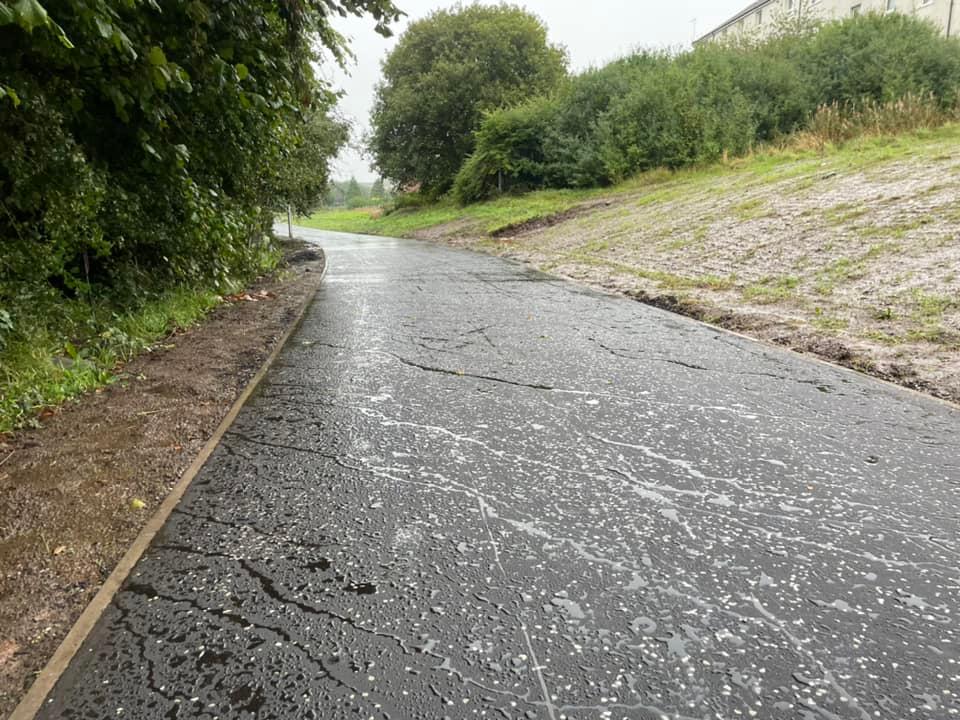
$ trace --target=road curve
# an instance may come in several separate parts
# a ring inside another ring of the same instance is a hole
[[[328,250],[330,272],[304,322],[47,700],[41,718],[324,718],[462,719],[749,718],[941,720],[960,715],[960,537],[960,412],[938,402],[617,297],[577,287],[499,259],[423,243],[299,230]]]

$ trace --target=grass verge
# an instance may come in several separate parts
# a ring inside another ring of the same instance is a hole
[[[161,290],[139,297],[135,303],[100,300],[64,299],[48,289],[31,297],[29,312],[16,312],[17,322],[6,335],[0,335],[0,433],[38,425],[43,415],[67,401],[116,381],[123,365],[141,353],[150,351],[171,334],[194,325],[224,300],[221,294],[209,288],[184,285]],[[265,272],[276,268],[280,255],[265,252],[260,269]],[[238,280],[234,285],[221,290],[226,294],[240,290],[245,283]]]
[[[461,207],[451,200],[445,199],[431,205],[385,213],[381,208],[337,209],[321,210],[310,217],[297,219],[297,223],[310,228],[365,234],[407,237],[425,229],[457,221],[468,223],[476,234],[493,235],[511,226],[561,213],[590,200],[610,193],[609,189],[557,190],[536,192],[521,196],[506,196],[493,201]]]
[[[493,236],[511,227],[532,221],[549,219],[592,201],[617,200],[626,197],[641,205],[664,203],[704,189],[721,177],[744,190],[773,182],[795,180],[798,189],[802,190],[804,178],[813,183],[826,174],[857,169],[863,171],[915,154],[929,157],[931,146],[942,146],[946,151],[951,144],[960,143],[960,124],[953,123],[941,127],[891,135],[855,138],[838,145],[827,144],[818,149],[796,144],[777,148],[765,148],[749,156],[715,164],[676,171],[656,170],[643,173],[617,186],[584,190],[547,190],[516,196],[506,196],[486,202],[461,207],[448,198],[431,205],[387,212],[380,208],[344,209],[325,209],[307,218],[297,219],[298,224],[316,229],[407,238],[447,224],[455,234],[473,237]],[[746,199],[731,210],[750,216],[741,219],[751,219],[762,210],[755,199]]]
[[[91,308],[75,300],[60,309],[63,315],[74,318],[87,313],[89,324],[100,330],[82,341],[67,337],[60,327],[36,327],[10,342],[0,354],[0,432],[38,424],[38,415],[82,394],[114,382],[120,367],[139,353],[149,350],[154,344],[174,331],[191,326],[222,301],[215,292],[198,288],[180,287],[146,300],[137,310],[109,314],[109,319],[102,323],[90,316]]]

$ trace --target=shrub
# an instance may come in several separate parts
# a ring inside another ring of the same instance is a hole
[[[944,38],[936,26],[901,13],[869,14],[826,25],[809,40],[798,60],[812,87],[816,88],[815,104],[819,105],[835,103],[857,103],[867,99],[880,102],[891,102],[912,93],[918,95],[931,94],[946,105],[953,105],[960,87],[960,44],[954,39]]]
[[[555,119],[556,107],[554,102],[546,98],[537,98],[517,107],[488,114],[476,136],[477,149],[465,163],[456,177],[453,189],[454,198],[461,204],[487,198],[496,190],[521,190],[544,186],[547,182],[546,159],[543,148],[551,139],[551,127]]]
[[[544,147],[546,185],[550,187],[587,187],[607,184],[610,180],[602,155],[598,133],[601,119],[615,101],[628,94],[637,81],[646,74],[664,69],[670,62],[670,57],[663,53],[642,52],[609,64],[603,68],[588,70],[565,84],[558,95],[554,122],[548,130],[550,134]]]
[[[499,190],[512,191],[541,187],[587,187],[606,184],[609,178],[602,156],[598,138],[599,120],[614,100],[626,94],[643,73],[669,62],[669,57],[663,54],[641,53],[609,64],[602,68],[589,70],[567,81],[552,95],[533,98],[520,105],[487,113],[475,136],[476,148],[456,178],[453,195],[460,202],[472,202],[489,197]]]
[[[773,142],[809,127],[808,142],[837,142],[859,133],[882,133],[939,124],[949,118],[960,93],[960,42],[942,37],[936,27],[906,15],[894,13],[850,18],[816,28],[804,25],[796,33],[782,33],[763,42],[709,43],[677,55],[643,52],[573,77],[551,96],[487,114],[475,136],[476,149],[458,174],[454,196],[463,203],[478,200],[503,190],[601,186],[655,166],[674,168],[746,152],[757,143]]]
[[[674,70],[659,77],[649,76],[616,104],[601,119],[601,149],[610,180],[619,181],[632,174],[657,167],[676,168],[717,159],[726,153],[739,154],[748,149],[756,134],[755,122],[751,116],[749,104],[741,93],[734,88],[728,88],[722,102],[714,95],[725,91],[715,87],[700,87],[696,77]]]

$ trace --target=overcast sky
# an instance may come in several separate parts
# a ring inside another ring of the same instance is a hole
[[[688,46],[695,34],[703,34],[730,17],[749,4],[748,0],[584,0],[514,0],[519,4],[539,16],[546,24],[551,42],[567,47],[573,71],[603,63],[639,47],[675,47]],[[454,6],[456,0],[397,0],[397,4],[408,16],[394,28],[394,37],[386,39],[374,33],[372,21],[353,18],[337,23],[338,29],[349,38],[357,60],[343,73],[330,63],[322,67],[321,74],[346,93],[340,105],[340,112],[354,124],[354,139],[357,145],[367,126],[375,85],[380,75],[380,63],[410,21],[424,17],[434,10]],[[362,182],[375,179],[367,160],[355,148],[343,153],[335,164],[334,177],[346,179],[352,175]]]

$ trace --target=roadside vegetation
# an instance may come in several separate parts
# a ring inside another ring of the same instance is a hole
[[[505,190],[605,186],[654,168],[683,168],[746,154],[763,145],[780,143],[794,133],[807,131],[830,142],[848,139],[874,128],[873,120],[892,121],[878,126],[879,131],[897,129],[898,108],[925,124],[935,124],[956,107],[960,85],[960,43],[941,37],[936,29],[908,16],[870,14],[757,43],[724,44],[708,43],[686,53],[643,52],[573,78],[556,93],[537,97],[519,105],[487,114],[476,133],[476,148],[458,173],[452,192],[461,204],[484,200]]]
[[[960,41],[943,37],[935,27],[902,13],[867,14],[823,25],[791,24],[769,39],[704,44],[686,52],[644,51],[569,77],[559,77],[558,68],[536,71],[525,96],[505,91],[478,103],[458,73],[473,80],[474,47],[444,42],[450,23],[470,21],[482,8],[444,13],[411,28],[385,63],[385,76],[372,117],[371,155],[382,176],[401,189],[420,188],[421,201],[469,203],[539,190],[609,187],[648,170],[694,167],[797,142],[798,133],[823,146],[860,136],[936,126],[955,116],[960,96]],[[478,26],[476,43],[492,54],[498,54],[501,30]],[[529,64],[532,72],[551,57],[542,28],[536,33],[537,61]],[[403,210],[415,201],[409,197],[386,210]],[[515,77],[491,62],[490,73]],[[415,52],[411,49],[435,46],[444,50]],[[425,109],[416,98],[435,98]]]
[[[24,0],[0,6],[0,243],[0,432],[28,421],[40,410],[109,380],[115,365],[170,331],[195,320],[222,296],[274,265],[277,256],[269,231],[274,216],[289,207],[308,213],[327,189],[329,161],[348,139],[348,127],[333,114],[335,95],[314,73],[313,62],[344,58],[349,49],[330,26],[329,13],[369,15],[382,33],[399,13],[389,0],[260,0],[242,3],[157,3],[144,0]]]
[[[79,328],[76,337],[80,337],[86,326],[104,327],[97,321],[95,307],[78,304],[56,310],[57,324],[54,328],[34,326],[28,337],[5,347],[2,380],[3,394],[0,400],[1,431],[36,421],[36,411],[54,406],[81,393],[100,387],[112,380],[114,369],[173,330],[189,326],[217,303],[215,293],[183,289],[169,292],[162,297],[156,297],[141,309],[122,316],[109,314],[109,325],[93,339],[89,338],[78,347],[63,336],[64,320],[69,319],[69,326]],[[80,317],[68,317],[73,313],[81,313]]]
[[[458,6],[450,10],[439,10],[409,26],[383,64],[383,78],[376,91],[368,145],[382,177],[403,189],[417,188],[432,200],[448,191],[465,157],[474,151],[474,134],[485,113],[521,102],[535,95],[554,92],[567,77],[567,58],[564,50],[548,43],[546,26],[536,17],[519,7],[505,4]]]
[[[653,207],[696,190],[701,182],[734,181],[741,177],[777,178],[779,173],[797,178],[797,189],[814,184],[816,175],[837,171],[852,172],[899,160],[934,159],[953,142],[960,142],[960,116],[941,114],[931,128],[926,126],[926,104],[918,122],[902,114],[903,101],[889,105],[892,129],[877,131],[876,124],[855,137],[841,139],[811,129],[797,134],[780,146],[763,147],[743,157],[676,170],[653,169],[606,188],[543,190],[509,195],[463,206],[450,197],[433,202],[408,202],[397,208],[367,207],[357,208],[327,207],[297,221],[305,227],[343,232],[416,238],[432,235],[451,241],[456,232],[472,242],[483,241],[495,242],[498,237],[510,236],[527,226],[532,228],[564,220],[566,215],[581,215],[587,224],[591,215],[609,206],[632,200]],[[855,220],[871,212],[867,206],[852,201],[824,208],[824,218],[835,225]],[[755,198],[738,202],[731,196],[732,215],[743,222],[761,217],[766,213],[762,201]],[[840,125],[844,129],[851,123],[848,115]],[[731,184],[731,194],[740,186]]]

